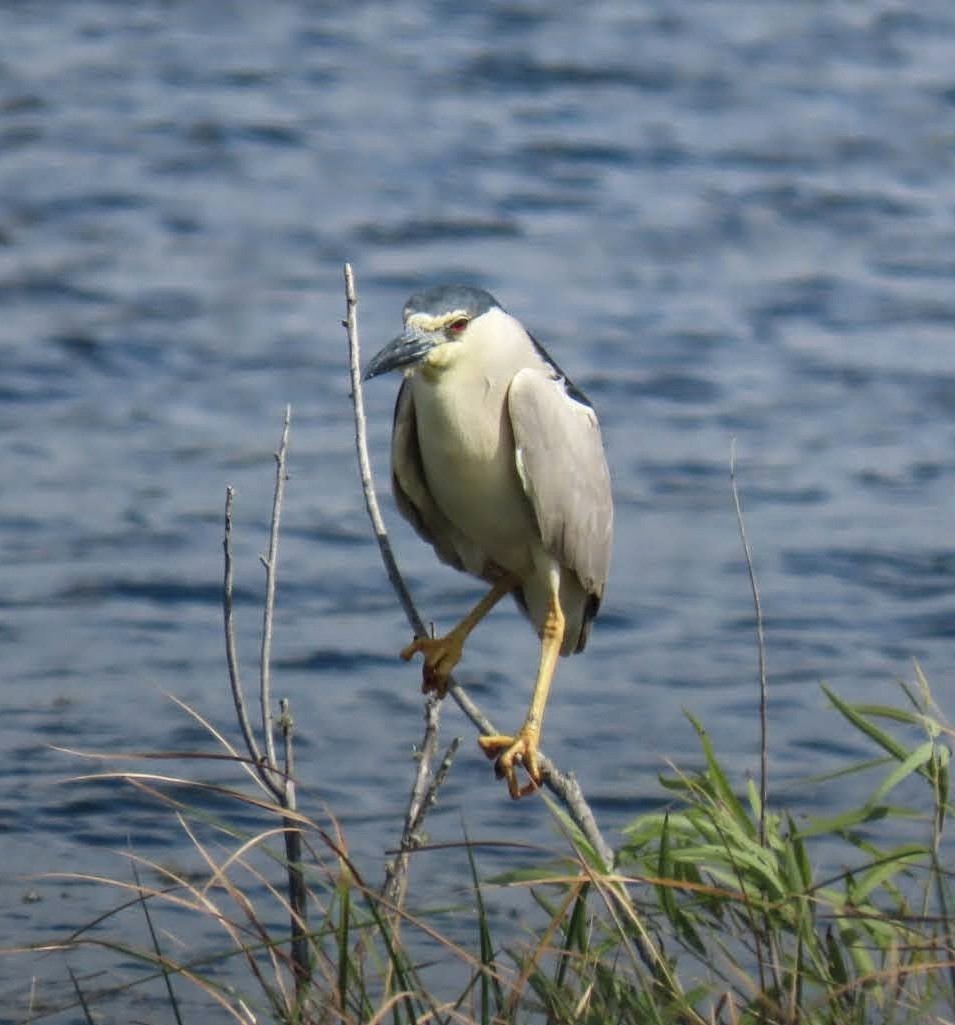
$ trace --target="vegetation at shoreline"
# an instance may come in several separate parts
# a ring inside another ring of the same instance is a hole
[[[115,910],[87,929],[45,947],[67,952],[94,945],[116,956],[128,978],[116,986],[77,977],[72,999],[38,1002],[17,1021],[51,1020],[69,1004],[88,1024],[99,1020],[97,1008],[161,980],[173,1021],[188,1023],[197,992],[221,1021],[293,1023],[581,1023],[811,1023],[821,1025],[948,1022],[955,1018],[955,938],[951,871],[942,854],[945,822],[952,809],[948,775],[952,729],[943,720],[920,673],[898,706],[849,705],[830,692],[831,709],[872,745],[874,758],[832,772],[833,781],[854,773],[876,774],[879,781],[868,798],[826,819],[794,819],[782,810],[761,811],[756,785],[734,786],[701,725],[697,723],[704,767],[695,773],[672,772],[660,780],[669,797],[667,811],[642,814],[628,826],[612,867],[605,864],[556,802],[546,797],[568,842],[563,856],[530,849],[514,858],[527,866],[490,880],[479,879],[477,848],[461,840],[472,868],[473,936],[469,945],[443,934],[435,917],[413,914],[405,887],[389,898],[386,883],[364,880],[331,816],[319,822],[290,811],[255,785],[230,787],[163,773],[126,770],[97,773],[103,783],[119,779],[156,799],[207,868],[189,874],[130,854],[130,877],[99,880],[116,892]],[[301,833],[307,910],[305,975],[291,954],[290,903],[283,831],[291,827]],[[159,924],[169,908],[199,916],[224,938],[219,950],[181,958]],[[503,885],[518,890],[528,909],[520,935],[496,933],[490,908]],[[151,942],[139,949],[109,936],[112,918],[142,915]],[[220,982],[222,964],[239,958],[246,967],[247,991],[234,993]],[[255,774],[247,759],[206,722],[236,773]],[[264,824],[254,836],[229,819],[230,806],[243,821],[253,812]],[[842,870],[825,875],[815,858],[822,845],[829,865],[835,845]],[[268,897],[257,907],[250,892]],[[448,979],[464,980],[451,993]]]
[[[246,708],[232,625],[232,493],[226,494],[224,611],[229,679],[243,746],[184,705],[216,745],[216,751],[86,755],[109,767],[83,778],[127,786],[148,797],[182,833],[185,869],[130,853],[126,878],[63,877],[97,885],[113,896],[113,908],[80,930],[28,948],[0,951],[4,969],[26,950],[63,954],[69,992],[18,994],[17,1022],[80,1021],[93,1025],[112,1004],[147,992],[177,1024],[200,1019],[283,1025],[425,1025],[525,1025],[843,1025],[955,1022],[955,910],[947,822],[952,810],[949,776],[953,733],[918,668],[897,705],[850,704],[826,689],[832,712],[873,749],[871,759],[830,769],[829,783],[852,777],[856,794],[876,780],[869,793],[831,817],[793,817],[768,795],[766,709],[761,609],[734,482],[733,490],[754,598],[760,659],[761,779],[736,782],[696,719],[703,764],[694,772],[673,768],[660,779],[667,807],[634,818],[615,850],[607,843],[576,781],[545,760],[546,800],[565,843],[558,852],[513,844],[515,869],[491,879],[480,878],[478,844],[460,841],[471,875],[472,936],[465,944],[460,923],[449,937],[438,914],[414,912],[412,860],[424,846],[423,826],[454,758],[455,744],[440,755],[437,745],[440,702],[432,697],[425,704],[426,725],[400,837],[381,841],[396,852],[381,881],[364,878],[330,809],[313,819],[297,807],[293,712],[283,699],[275,716],[270,691],[271,635],[289,427],[288,414],[279,448],[266,574],[257,724]],[[367,504],[386,567],[412,623],[417,618],[392,559],[367,469],[358,360],[354,284],[345,268],[358,453]],[[170,913],[196,921],[195,934],[221,937],[214,949],[198,954],[180,947],[162,920]],[[503,932],[492,907],[501,886],[516,892],[527,911],[519,934]],[[73,973],[69,961],[93,948],[114,962],[109,976]],[[482,733],[494,728],[454,682],[449,693]],[[146,944],[136,947],[128,940],[127,915],[145,925]],[[157,760],[189,765],[183,773],[144,771],[143,764]],[[223,981],[225,966],[248,983],[238,993]]]

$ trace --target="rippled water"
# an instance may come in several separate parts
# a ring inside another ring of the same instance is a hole
[[[36,941],[86,922],[113,901],[96,887],[24,880],[25,871],[125,871],[112,852],[127,848],[160,861],[190,860],[182,834],[146,799],[124,790],[59,780],[90,767],[49,745],[104,751],[212,748],[207,736],[166,698],[173,692],[233,734],[219,625],[223,489],[235,484],[241,650],[250,681],[257,649],[260,567],[283,407],[290,402],[294,419],[276,634],[276,690],[293,699],[305,810],[331,804],[370,879],[399,827],[421,724],[417,672],[394,658],[407,637],[365,522],[353,459],[343,331],[342,261],[356,265],[366,356],[394,334],[407,293],[435,281],[462,280],[487,287],[532,329],[598,405],[613,473],[618,515],[613,577],[586,655],[561,663],[545,731],[546,751],[579,775],[609,834],[662,797],[655,777],[666,759],[695,765],[696,743],[683,709],[701,717],[738,778],[757,769],[756,660],[751,601],[729,494],[728,465],[732,438],[766,616],[775,792],[805,810],[836,806],[852,795],[793,782],[864,749],[824,709],[821,680],[850,698],[890,701],[917,657],[949,710],[955,583],[951,509],[955,459],[955,15],[948,0],[912,5],[783,2],[553,4],[226,4],[8,4],[0,14],[0,647],[2,652],[0,945]],[[466,738],[429,830],[433,839],[484,838],[553,838],[542,801],[508,802],[457,710],[446,708],[443,730]],[[526,704],[536,645],[523,619],[504,607],[474,636],[461,676],[497,724],[517,724]],[[478,593],[471,582],[440,566],[387,506],[395,546],[424,613],[448,625]],[[466,868],[460,856],[429,854],[418,876],[423,904],[444,901]],[[30,977],[64,979],[63,962],[1,960],[6,1004],[22,1008]],[[382,483],[396,380],[368,387],[373,450]]]

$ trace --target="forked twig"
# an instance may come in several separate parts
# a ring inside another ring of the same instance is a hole
[[[432,695],[425,702],[425,716],[426,725],[423,741],[418,753],[418,766],[408,805],[395,860],[388,864],[382,889],[386,901],[396,907],[402,907],[407,880],[410,853],[423,843],[421,828],[427,813],[436,801],[438,791],[443,783],[462,739],[456,736],[449,746],[436,772],[432,777],[430,769],[437,747],[440,701]]]
[[[264,768],[261,753],[247,713],[242,686],[236,646],[233,603],[234,577],[232,545],[232,526],[235,489],[229,485],[226,491],[224,541],[223,539],[224,559],[223,606],[227,663],[231,689],[237,717],[246,747],[259,777],[276,798],[281,798],[282,788]]]
[[[389,580],[393,586],[415,636],[426,635],[424,625],[398,569],[378,504],[367,446],[367,427],[364,409],[360,367],[360,351],[357,315],[357,299],[353,270],[347,262],[344,270],[347,316],[344,322],[348,334],[349,356],[358,461],[365,502]],[[551,760],[541,753],[538,759],[544,784],[562,803],[571,819],[608,868],[613,865],[613,851],[601,834],[593,814],[575,777],[560,771]],[[448,693],[483,736],[499,732],[454,678],[448,679]]]
[[[257,741],[246,710],[236,649],[233,610],[232,516],[235,490],[229,486],[226,493],[224,550],[225,556],[223,603],[228,671],[237,716],[246,746],[259,778],[273,795],[283,811],[283,828],[291,924],[291,958],[298,999],[303,1001],[310,984],[309,948],[307,926],[307,893],[302,866],[302,837],[296,813],[296,791],[293,777],[294,757],[292,742],[293,723],[288,700],[283,698],[280,703],[280,724],[283,740],[283,766],[278,764],[273,733],[273,714],[271,704],[271,658],[280,527],[285,490],[291,411],[287,405],[279,449],[275,454],[276,476],[267,555],[261,558],[266,579],[260,659],[260,700],[263,749]]]

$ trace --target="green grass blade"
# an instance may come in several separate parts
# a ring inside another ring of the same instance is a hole
[[[75,993],[78,1001],[83,1011],[86,1022],[86,1025],[94,1025],[94,1019],[87,1003],[86,998],[71,967],[67,964],[67,970]]]
[[[465,846],[473,883],[478,915],[479,931],[480,959],[482,968],[480,984],[481,998],[481,1025],[490,1025],[493,1016],[503,1005],[504,999],[496,967],[493,944],[490,931],[487,914],[473,850],[465,830]],[[494,988],[495,1008],[493,1014],[491,1007],[491,989]]]
[[[915,862],[929,857],[930,853],[923,845],[906,845],[885,854],[884,859],[866,871],[855,881],[850,890],[850,899],[853,904],[859,904],[866,900],[872,892]]]
[[[931,740],[927,740],[914,749],[885,779],[870,798],[869,803],[875,805],[882,801],[887,794],[906,778],[914,773],[924,770],[925,766],[931,762],[935,752],[935,743]]]
[[[177,1025],[183,1025],[178,1001],[173,988],[171,975],[167,968],[167,961],[163,954],[142,886],[135,860],[130,859],[130,863],[138,893],[140,903],[147,925],[150,936],[150,941],[156,956],[156,963],[161,969],[170,1005],[174,1014]]]
[[[949,777],[950,751],[948,747],[940,746],[937,752],[935,766],[936,813],[935,830],[940,837],[944,826],[946,811],[949,805]]]
[[[832,817],[811,818],[806,824],[799,827],[797,835],[804,840],[817,836],[843,834],[857,826],[874,822],[885,818],[888,814],[888,808],[884,806],[863,806]]]
[[[823,691],[835,707],[851,724],[898,760],[904,760],[908,753],[905,747],[895,740],[891,735],[880,729],[870,722],[851,705],[841,699],[828,687],[823,685]]]
[[[570,952],[575,948],[583,954],[587,948],[586,923],[586,910],[590,884],[585,882],[581,887],[570,914],[565,931],[562,949],[555,974],[555,984],[560,990],[564,987],[567,971],[570,961]]]
[[[351,911],[350,888],[348,881],[344,879],[339,890],[339,922],[337,940],[338,967],[337,975],[338,1001],[340,1010],[345,1013],[347,1006],[350,969],[349,938]]]
[[[749,833],[755,833],[754,823],[749,817],[733,790],[725,774],[716,757],[709,735],[700,722],[691,713],[686,713],[691,723],[697,731],[706,761],[710,777],[717,796],[730,812],[738,824]]]

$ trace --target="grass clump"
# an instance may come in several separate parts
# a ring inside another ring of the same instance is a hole
[[[876,780],[867,799],[825,820],[762,809],[754,782],[736,790],[699,722],[702,767],[694,773],[675,770],[660,780],[670,805],[631,821],[610,870],[557,804],[548,799],[567,842],[563,856],[527,851],[527,866],[485,881],[479,875],[480,846],[462,840],[472,875],[473,927],[469,936],[443,934],[435,918],[416,915],[362,877],[331,814],[324,822],[293,814],[305,851],[302,866],[308,902],[305,978],[292,958],[289,894],[273,882],[288,870],[283,837],[291,812],[272,796],[193,780],[193,800],[184,799],[183,776],[128,771],[102,773],[96,778],[125,781],[159,800],[178,821],[201,867],[188,873],[131,855],[131,878],[99,881],[120,895],[111,914],[55,946],[70,953],[92,945],[122,958],[129,978],[115,987],[74,975],[73,997],[59,1002],[94,1022],[94,1007],[149,986],[183,1023],[195,1019],[196,993],[225,1020],[306,1025],[357,1023],[618,1023],[767,1023],[819,1025],[946,1022],[955,1018],[955,934],[951,914],[951,873],[943,858],[944,828],[951,806],[948,780],[950,731],[936,711],[921,675],[901,707],[852,705],[828,691],[833,710],[875,747],[875,758],[840,769],[826,780],[866,772]],[[170,911],[190,914],[226,939],[211,953],[182,957],[171,945],[161,920]],[[495,934],[494,891],[504,885],[525,893],[526,911],[520,936]],[[112,916],[133,912],[149,925],[142,947],[101,937]],[[228,821],[229,802],[260,815],[267,825],[252,836]],[[246,985],[241,993],[223,981],[223,966],[241,958]],[[22,1021],[50,1019],[57,1008],[36,1006]],[[228,745],[223,756],[241,770],[250,766]],[[203,793],[215,796],[216,814],[203,809]]]
[[[734,792],[703,728],[695,721],[706,765],[698,774],[677,773],[660,781],[676,798],[671,811],[641,816],[628,827],[620,861],[643,872],[656,893],[655,923],[668,937],[670,950],[681,952],[714,992],[723,992],[705,1020],[748,1021],[835,1023],[944,1021],[955,1008],[950,874],[941,857],[944,822],[951,809],[948,774],[951,730],[937,716],[926,681],[918,672],[918,688],[903,688],[909,707],[850,705],[826,690],[835,711],[881,751],[876,759],[843,768],[823,781],[860,773],[884,772],[867,800],[832,817],[800,819],[762,809],[752,781],[742,799]],[[908,804],[889,803],[904,783],[912,796]],[[825,869],[812,862],[815,848],[825,849]]]

